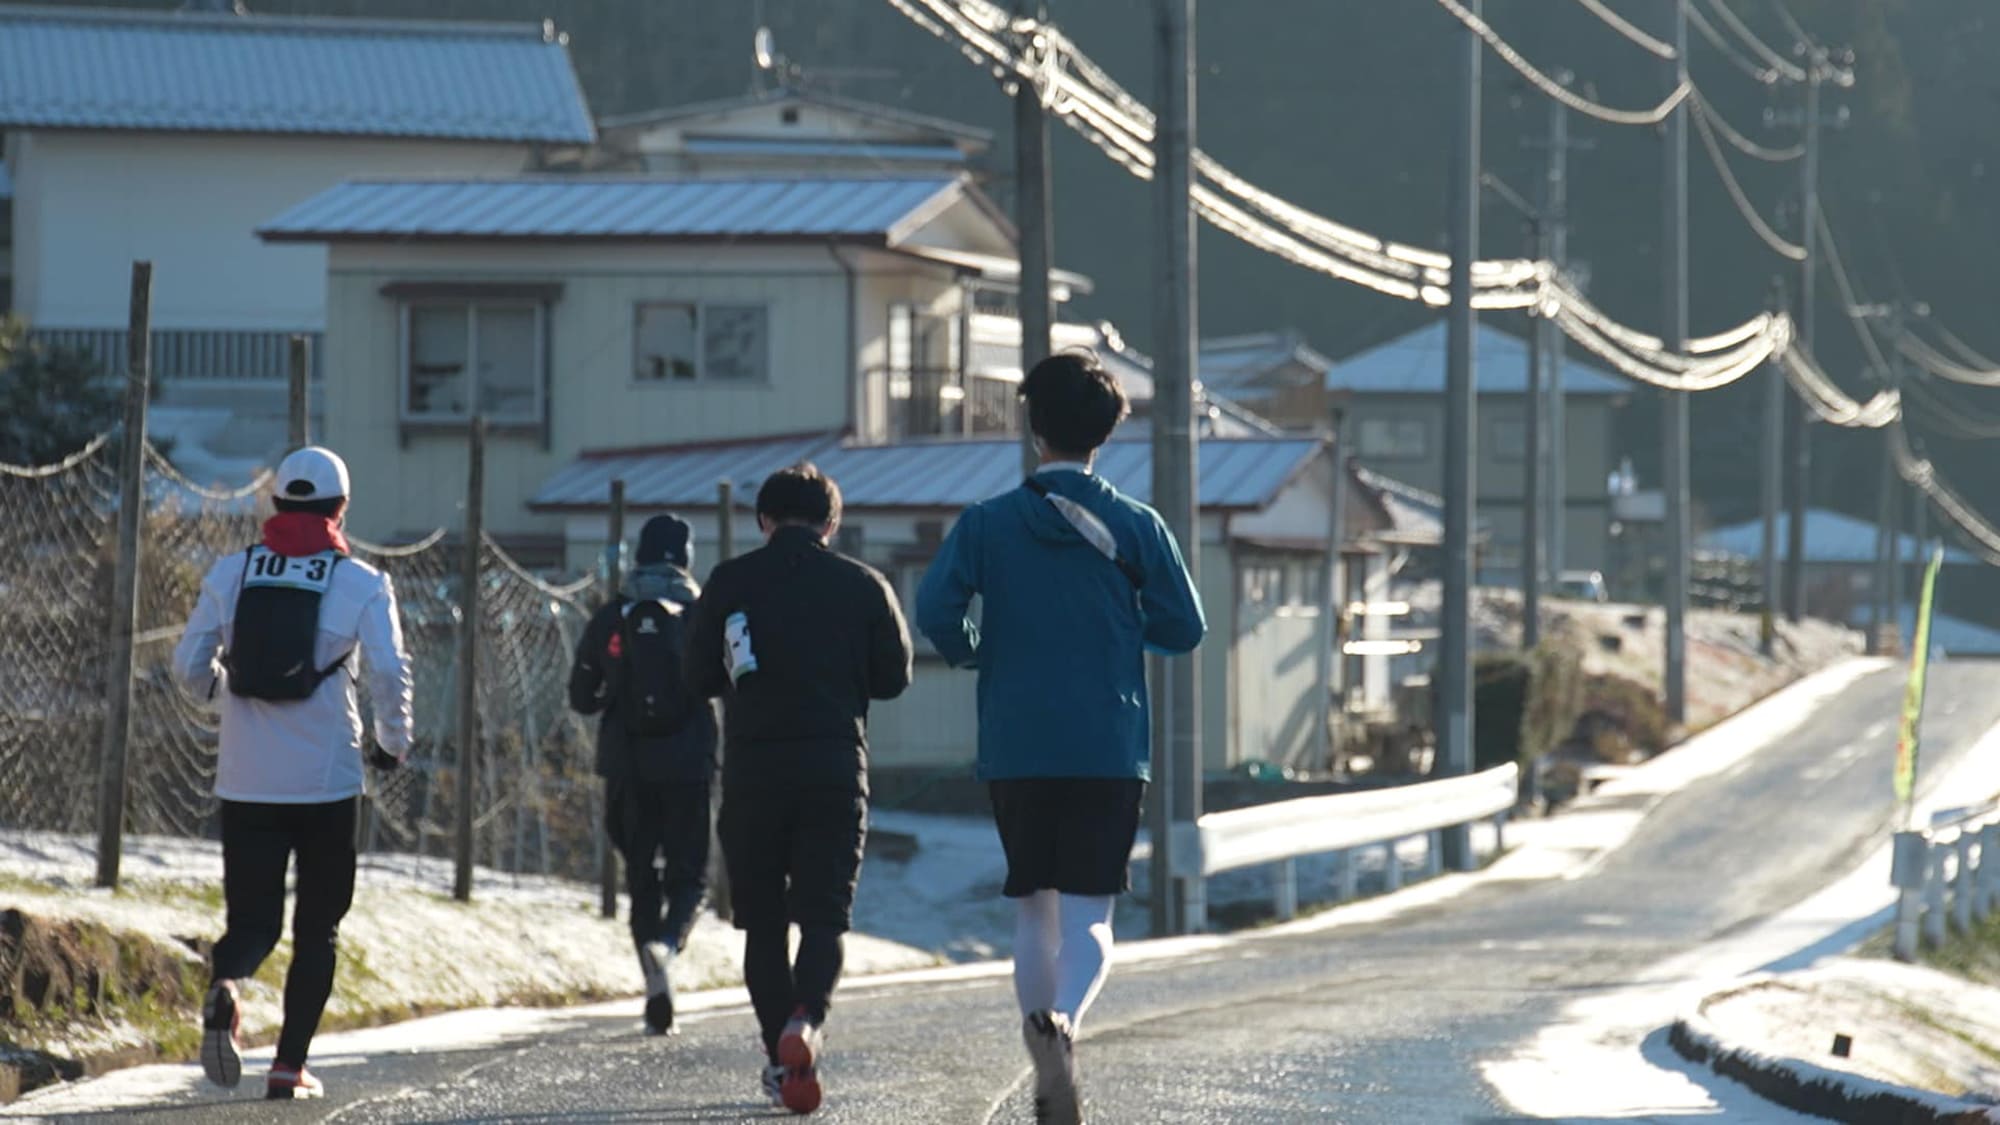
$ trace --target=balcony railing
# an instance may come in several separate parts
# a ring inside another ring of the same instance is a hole
[[[885,386],[888,402],[888,438],[893,441],[919,437],[1000,435],[1017,432],[1017,384],[1010,380],[946,369],[923,368],[871,370],[868,378]]]
[[[290,331],[183,330],[165,329],[152,332],[153,377],[162,380],[283,380],[288,377]],[[32,328],[29,340],[45,347],[77,350],[94,357],[108,374],[125,374],[128,354],[128,332],[121,329]],[[322,371],[323,333],[308,332],[315,372]]]

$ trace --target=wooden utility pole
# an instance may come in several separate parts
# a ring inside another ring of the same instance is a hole
[[[472,897],[475,842],[475,805],[479,764],[477,697],[477,661],[480,612],[480,551],[483,535],[483,466],[486,423],[483,414],[475,414],[469,426],[469,459],[463,546],[457,729],[458,755],[454,899],[468,903]]]
[[[1018,311],[1021,328],[1020,369],[1023,376],[1052,352],[1053,303],[1050,280],[1053,252],[1051,205],[1052,184],[1047,117],[1036,84],[1018,79],[1014,101],[1016,140],[1016,218],[1019,235]],[[1024,474],[1033,474],[1039,465],[1024,401],[1020,411],[1021,450]],[[1044,0],[1015,0],[1016,15],[1043,21],[1048,17]]]
[[[625,534],[625,480],[616,478],[610,483],[609,520],[607,552],[605,604],[614,604],[620,597],[624,578],[623,569]],[[616,917],[620,858],[615,848],[607,847],[605,832],[599,832],[599,852],[600,914],[607,919]],[[606,802],[599,822],[608,826],[610,820],[608,788],[601,798]]]
[[[289,341],[288,449],[297,450],[310,444],[309,395],[311,372],[311,347],[309,337],[303,334],[293,334]]]
[[[141,548],[140,538],[146,502],[144,491],[144,458],[151,370],[150,323],[152,264],[148,261],[134,261],[131,273],[126,394],[117,517],[117,552],[114,566],[105,689],[107,702],[99,762],[98,858],[96,884],[101,887],[117,888],[122,852],[122,818],[125,810]]]

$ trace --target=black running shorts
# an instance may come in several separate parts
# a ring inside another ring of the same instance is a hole
[[[1146,784],[1138,779],[1054,778],[989,781],[996,825],[1009,867],[1002,894],[1022,898],[1042,889],[1088,896],[1116,895],[1130,890],[1129,862],[1140,819]]]
[[[733,923],[741,930],[783,926],[786,922],[830,926],[845,932],[851,925],[853,900],[866,839],[867,797],[844,788],[726,785],[717,826],[728,878]]]

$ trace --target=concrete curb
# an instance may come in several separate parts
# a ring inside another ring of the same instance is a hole
[[[1669,1044],[1682,1057],[1742,1084],[1767,1100],[1794,1111],[1858,1125],[1984,1125],[2000,1121],[2000,1108],[1870,1079],[1857,1074],[1788,1057],[1771,1055],[1729,1040],[1706,1014],[1710,1003],[1772,985],[1776,976],[1752,977],[1727,990],[1713,994],[1675,1021],[1668,1033]]]

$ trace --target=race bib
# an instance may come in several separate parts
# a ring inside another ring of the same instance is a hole
[[[259,546],[251,549],[243,581],[244,588],[271,587],[303,590],[324,595],[330,586],[337,554],[330,551],[308,556],[288,557]]]

